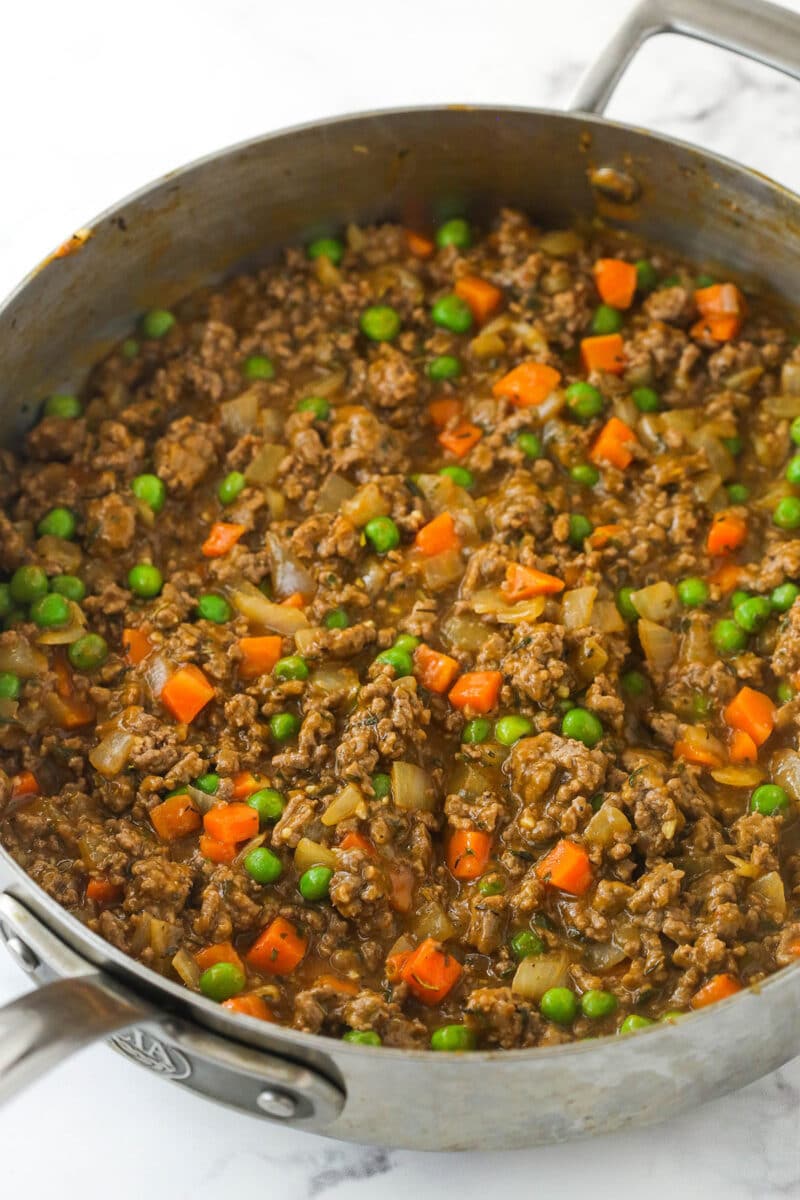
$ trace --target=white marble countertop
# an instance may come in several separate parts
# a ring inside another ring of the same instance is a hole
[[[0,292],[5,292],[35,262],[95,213],[142,182],[215,147],[298,121],[365,108],[432,102],[471,101],[559,107],[565,103],[580,72],[629,6],[628,0],[491,0],[410,0],[391,6],[372,0],[313,0],[285,5],[263,0],[140,0],[123,8],[94,0],[29,0],[4,8],[0,60],[3,184],[0,194]],[[498,1183],[543,1195],[588,1195],[594,1200],[642,1193],[652,1198],[755,1200],[800,1196],[800,1060],[740,1092],[663,1126],[582,1143],[499,1154],[435,1156],[341,1145],[227,1112],[162,1083],[100,1046],[81,1054],[6,1107],[0,1120],[4,1192],[26,1200],[56,1194],[68,1200],[220,1200],[221,1196],[393,1200],[400,1197],[485,1196]],[[702,45],[662,37],[644,49],[619,90],[609,114],[710,146],[800,189],[800,84]],[[5,956],[0,955],[0,1003],[23,991],[25,983]]]

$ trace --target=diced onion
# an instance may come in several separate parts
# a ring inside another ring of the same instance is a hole
[[[586,627],[591,624],[593,606],[597,595],[597,588],[593,586],[585,586],[565,592],[562,597],[562,622],[567,629],[577,629]]]
[[[580,234],[573,230],[553,230],[542,233],[538,240],[538,246],[543,252],[556,257],[566,257],[579,253],[583,246],[584,242]]]
[[[681,647],[681,658],[687,662],[710,664],[715,661],[717,655],[712,643],[709,628],[702,616],[689,618],[689,626],[683,637]]]
[[[487,625],[477,617],[466,614],[451,613],[443,619],[441,631],[444,643],[448,649],[477,653],[485,643],[487,635]]]
[[[465,489],[457,484],[449,477],[436,474],[421,474],[416,477],[415,482],[434,516],[446,512],[456,515],[461,509],[473,513],[477,512],[477,506],[474,500]]]
[[[252,627],[271,631],[286,636],[294,636],[297,630],[306,628],[310,625],[303,611],[294,607],[277,604],[267,599],[261,591],[247,581],[243,581],[233,588],[230,597],[234,606],[248,621]]]
[[[37,637],[36,642],[43,645],[65,645],[77,641],[85,632],[86,618],[81,608],[74,601],[69,601],[70,616],[67,624],[61,628],[44,629]]]
[[[120,774],[126,766],[135,742],[134,736],[122,730],[117,729],[106,735],[92,750],[89,754],[89,760],[94,768],[107,778],[112,778]]]
[[[521,961],[514,976],[511,987],[513,993],[527,1000],[538,1002],[547,990],[552,988],[566,986],[570,961],[568,954],[564,950],[556,952],[528,956]]]
[[[186,785],[184,791],[191,798],[196,808],[203,814],[220,804],[218,797],[214,794],[210,794],[197,787],[190,785]]]
[[[362,792],[356,784],[350,782],[334,797],[321,817],[322,823],[327,826],[334,826],[340,822],[357,816],[363,819],[367,816],[366,802]]]
[[[787,908],[784,884],[780,874],[775,870],[764,875],[750,886],[750,893],[754,892],[761,896],[765,903],[765,908],[770,918],[777,924],[784,920]]]
[[[284,416],[278,409],[266,408],[261,411],[258,424],[261,432],[267,438],[276,438],[282,435],[284,428]]]
[[[500,356],[505,352],[505,343],[499,333],[483,330],[469,343],[469,351],[476,359],[488,359]]]
[[[317,278],[320,283],[326,290],[330,290],[339,286],[342,277],[340,271],[326,255],[322,255],[314,260],[314,271]]]
[[[608,600],[596,600],[592,610],[592,626],[602,633],[622,632],[625,627],[625,623],[615,603]]]
[[[522,321],[512,322],[512,329],[528,351],[538,357],[543,358],[549,353],[549,346],[546,336],[538,326]]]
[[[577,677],[582,684],[587,684],[603,671],[608,662],[609,657],[597,637],[591,636],[582,641],[572,658],[572,665]]]
[[[693,748],[701,755],[711,755],[715,757],[722,763],[726,757],[726,751],[721,741],[712,735],[704,725],[689,725],[684,728],[682,739],[688,746]]]
[[[462,558],[459,549],[451,548],[430,557],[424,558],[421,563],[421,573],[426,586],[431,591],[439,591],[455,583],[462,577],[464,568]]]
[[[677,610],[678,602],[676,590],[673,585],[665,581],[661,581],[631,593],[630,599],[639,616],[654,622],[661,622],[669,619]]]
[[[536,622],[546,607],[546,596],[538,596],[509,605],[499,588],[479,590],[472,595],[469,602],[474,611],[481,615],[492,615],[502,624],[516,624],[520,622]]]
[[[589,942],[583,948],[583,957],[590,970],[600,972],[611,969],[626,958],[625,952],[612,942],[604,943]]]
[[[327,847],[307,838],[301,838],[296,847],[294,855],[294,864],[296,869],[302,873],[311,867],[319,865],[335,870],[337,866],[337,861],[335,853]]]
[[[158,959],[162,959],[174,949],[180,933],[178,926],[164,920],[151,916],[149,931],[149,945],[153,953]]]
[[[625,814],[618,808],[605,802],[593,816],[584,830],[583,837],[587,842],[604,847],[612,843],[616,836],[625,837],[631,832],[631,824]]]
[[[172,959],[172,967],[186,986],[195,991],[199,990],[200,969],[194,957],[184,948],[180,948]]]
[[[775,752],[772,756],[769,765],[770,779],[776,784],[782,787],[793,801],[800,804],[800,753],[790,749],[784,749]]]
[[[275,443],[264,443],[244,472],[245,479],[249,484],[264,485],[272,484],[277,478],[280,466],[287,453],[285,446]]]
[[[397,807],[409,811],[433,811],[437,805],[437,797],[431,779],[423,768],[409,762],[395,761],[391,767],[392,798]]]
[[[711,770],[711,775],[714,780],[722,785],[731,787],[752,788],[761,783],[765,777],[765,773],[761,767],[755,765],[751,766],[730,765]]]
[[[664,626],[642,617],[638,622],[638,634],[649,668],[656,670],[664,670],[672,663],[676,656],[678,647],[678,637]]]
[[[800,414],[800,392],[787,391],[779,395],[767,397],[762,402],[764,410],[770,415],[779,419],[792,419]]]
[[[147,656],[143,670],[143,677],[153,697],[159,699],[166,683],[173,671],[172,664],[159,653],[151,653]]]
[[[730,854],[726,856],[729,862],[734,868],[735,874],[742,878],[757,879],[759,875],[759,867],[755,864],[737,855]]]
[[[788,361],[783,364],[781,372],[781,392],[796,396],[800,396],[800,362],[792,361]]]
[[[725,388],[735,391],[740,391],[749,392],[761,378],[764,373],[764,367],[760,365],[752,365],[734,373],[724,379]]]
[[[710,468],[724,480],[729,478],[735,473],[735,460],[719,438],[705,428],[701,428],[690,433],[687,439],[690,445],[697,450],[702,450],[705,454]]]
[[[266,548],[270,556],[272,580],[277,595],[285,597],[299,592],[308,597],[314,590],[314,582],[310,573],[295,556],[275,534],[268,533],[266,539]]]
[[[258,416],[258,390],[252,387],[234,398],[219,405],[219,412],[222,425],[235,436],[240,436],[250,431],[256,423]]]
[[[335,473],[330,473],[321,487],[317,500],[317,509],[322,512],[331,513],[338,512],[344,503],[352,498],[357,489],[347,479]]]
[[[232,862],[232,867],[237,868],[241,865],[248,854],[253,850],[264,844],[269,835],[266,829],[245,843],[238,851]]]
[[[341,505],[341,513],[358,528],[362,528],[371,520],[377,517],[389,515],[390,505],[375,482],[370,482],[357,489],[350,498]]]
[[[442,907],[438,902],[432,900],[421,904],[411,922],[411,930],[420,941],[429,938],[442,942],[452,938],[457,931],[454,925]]]
[[[350,699],[354,698],[360,689],[360,681],[356,672],[351,667],[321,666],[310,673],[308,681],[308,686],[311,690],[321,692],[328,695],[344,691]]]
[[[316,626],[298,630],[295,636],[295,642],[296,648],[299,654],[304,655],[323,632],[322,627]]]
[[[722,486],[722,479],[718,473],[711,471],[706,471],[695,477],[692,483],[692,492],[695,499],[701,503],[707,503],[719,491]]]
[[[470,759],[457,763],[448,781],[447,790],[449,794],[456,794],[468,800],[476,800],[487,792],[500,792],[500,777],[497,771],[487,766],[479,764]]]
[[[22,678],[30,678],[42,673],[47,669],[47,660],[44,655],[33,647],[23,635],[14,632],[9,642],[0,644],[0,671],[13,673]]]
[[[57,565],[61,572],[67,574],[74,574],[78,572],[83,556],[80,546],[73,542],[51,535],[43,535],[36,542],[37,555],[48,563],[48,572]]]
[[[18,701],[5,697],[0,697],[0,722],[6,722],[13,721],[16,717],[19,706]]]

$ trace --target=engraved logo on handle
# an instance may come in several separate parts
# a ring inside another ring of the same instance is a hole
[[[173,1080],[185,1080],[192,1074],[192,1067],[184,1055],[173,1047],[168,1046],[142,1029],[136,1028],[114,1036],[110,1040],[114,1048],[141,1065],[164,1077]]]

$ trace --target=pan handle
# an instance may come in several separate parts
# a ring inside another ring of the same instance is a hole
[[[671,32],[699,39],[748,57],[800,79],[800,19],[797,14],[766,0],[640,0],[580,82],[569,106],[571,110],[588,113],[603,113],[629,63],[646,40],[659,33]]]

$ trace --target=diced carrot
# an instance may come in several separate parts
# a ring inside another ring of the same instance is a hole
[[[404,863],[398,862],[390,862],[385,869],[390,888],[389,893],[389,905],[395,912],[406,913],[411,912],[416,877],[412,869]]]
[[[565,583],[557,577],[517,563],[508,563],[505,579],[501,585],[501,590],[509,603],[515,603],[519,601],[541,595],[556,595],[564,589]]]
[[[236,845],[219,841],[207,834],[201,834],[199,841],[199,849],[202,856],[213,863],[229,863],[236,857],[237,851]]]
[[[588,540],[593,549],[602,549],[617,537],[621,535],[624,531],[624,525],[614,523],[595,527]]]
[[[376,857],[377,853],[375,846],[370,839],[356,831],[350,831],[344,836],[339,844],[339,848],[345,851],[357,849],[361,850],[367,857]]]
[[[444,429],[438,436],[438,440],[442,447],[458,457],[463,457],[482,439],[483,431],[476,425],[468,422],[464,422],[452,429]]]
[[[417,532],[414,543],[416,548],[426,556],[431,557],[449,550],[458,550],[461,544],[452,515],[448,512],[442,512],[425,525]]]
[[[776,706],[768,695],[744,685],[724,710],[724,717],[728,725],[735,729],[742,730],[749,735],[757,746],[761,746],[770,736],[775,726]]]
[[[274,1022],[275,1018],[263,998],[255,993],[249,993],[232,997],[222,1003],[221,1007],[239,1014],[265,1021]]]
[[[149,816],[157,835],[164,841],[172,841],[192,833],[199,829],[202,822],[201,815],[188,794],[181,794],[169,797],[150,811]]]
[[[387,958],[385,965],[385,972],[388,983],[395,984],[401,980],[403,970],[412,955],[412,951],[402,951]]]
[[[287,607],[301,609],[305,606],[305,599],[302,592],[294,592],[283,600],[281,602],[282,606]]]
[[[690,328],[690,335],[695,339],[701,340],[710,339],[722,342],[731,340],[737,336],[741,327],[741,320],[734,316],[709,316],[698,319]]]
[[[507,398],[514,405],[520,407],[536,406],[544,402],[561,381],[561,373],[550,365],[532,361],[527,361],[520,364],[495,382],[492,389],[494,396]]]
[[[795,938],[786,945],[786,952],[794,957],[800,957],[800,938]]]
[[[742,567],[737,564],[723,561],[708,577],[708,582],[720,589],[723,594],[731,592],[737,587],[742,573]]]
[[[747,537],[747,524],[745,520],[739,513],[731,511],[724,511],[716,514],[708,533],[707,540],[707,550],[710,555],[727,555],[740,547],[745,541]]]
[[[415,673],[418,682],[429,691],[439,694],[446,692],[457,676],[460,668],[457,660],[445,654],[435,651],[423,643],[416,648],[414,655]]]
[[[461,964],[436,941],[427,937],[411,954],[401,969],[401,977],[418,1000],[427,1005],[432,1006],[439,1004],[448,994],[457,983],[462,973]]]
[[[11,798],[14,799],[29,795],[38,795],[40,790],[38,782],[35,776],[32,772],[25,770],[13,777],[11,787]]]
[[[623,260],[612,258],[601,258],[594,263],[594,273],[597,289],[604,303],[619,309],[628,309],[633,301],[637,284],[637,273],[634,265]]]
[[[691,1008],[699,1009],[722,1000],[742,990],[741,985],[735,977],[729,973],[721,973],[714,976],[696,992],[691,1001]]]
[[[152,648],[146,629],[140,628],[125,628],[122,634],[122,644],[126,652],[126,659],[129,665],[134,666],[139,664],[150,652]]]
[[[624,345],[621,334],[615,333],[584,338],[581,342],[581,358],[586,372],[599,371],[614,374],[622,374],[625,368]]]
[[[208,946],[194,955],[195,959],[202,972],[219,963],[228,963],[235,966],[244,973],[244,965],[240,956],[231,942],[223,942]]]
[[[456,396],[441,396],[431,401],[427,407],[433,424],[439,429],[443,429],[453,420],[458,418],[462,410],[462,403]]]
[[[234,844],[242,842],[257,835],[259,828],[259,814],[255,808],[246,803],[232,802],[232,803],[216,805],[206,812],[203,819],[205,832],[212,838],[223,843]]]
[[[258,970],[266,973],[283,976],[291,973],[304,957],[308,946],[308,938],[288,920],[279,916],[263,931],[251,948],[246,957],[248,962]]]
[[[281,655],[282,643],[281,637],[276,635],[257,636],[240,638],[237,643],[241,656],[239,664],[239,676],[244,679],[252,679],[271,672]]]
[[[408,248],[411,254],[419,258],[426,259],[432,256],[435,251],[435,243],[431,240],[411,230],[406,230],[405,232]]]
[[[216,522],[212,525],[207,537],[202,546],[202,554],[207,557],[221,557],[228,553],[246,531],[246,526],[240,524],[224,522]]]
[[[459,709],[467,709],[482,714],[490,711],[496,704],[502,684],[502,674],[498,671],[477,671],[464,673],[449,691],[448,697],[452,705]]]
[[[732,763],[756,763],[758,756],[758,747],[750,734],[741,729],[735,729],[730,740],[729,756]]]
[[[104,878],[93,878],[88,881],[86,889],[86,899],[100,905],[110,905],[121,899],[124,891],[120,885],[114,884]]]
[[[267,782],[263,777],[255,775],[249,771],[242,771],[233,776],[233,799],[238,800],[245,799],[258,790],[267,786]]]
[[[630,447],[637,444],[636,435],[630,427],[616,416],[612,416],[605,424],[589,452],[589,459],[598,464],[610,464],[620,469],[626,469],[634,459]]]
[[[678,739],[673,746],[673,756],[700,766],[717,767],[721,766],[723,761],[710,744],[708,747],[682,739]]]
[[[592,883],[592,871],[588,853],[584,847],[566,839],[561,839],[535,867],[536,876],[552,886],[575,895],[582,895]]]
[[[328,973],[323,973],[316,978],[315,982],[315,986],[330,988],[342,995],[354,996],[358,994],[360,989],[356,982]]]
[[[475,319],[479,324],[484,322],[501,306],[503,299],[503,292],[497,287],[481,277],[473,275],[465,275],[458,279],[454,286],[454,293],[467,303]]]
[[[446,858],[448,867],[454,878],[467,881],[477,879],[484,873],[490,857],[492,845],[491,834],[478,830],[455,829],[451,834],[447,843]]]
[[[45,702],[54,719],[61,728],[69,730],[83,727],[93,722],[96,715],[94,707],[87,702],[75,696],[63,698],[57,695],[53,695],[46,698]]]
[[[215,690],[201,670],[192,663],[181,668],[168,679],[161,692],[161,701],[178,721],[185,724],[191,723],[199,713],[215,696]]]
[[[722,317],[733,316],[742,317],[746,311],[746,304],[743,294],[735,284],[729,282],[713,284],[707,287],[695,290],[694,297],[697,308],[704,317]]]

